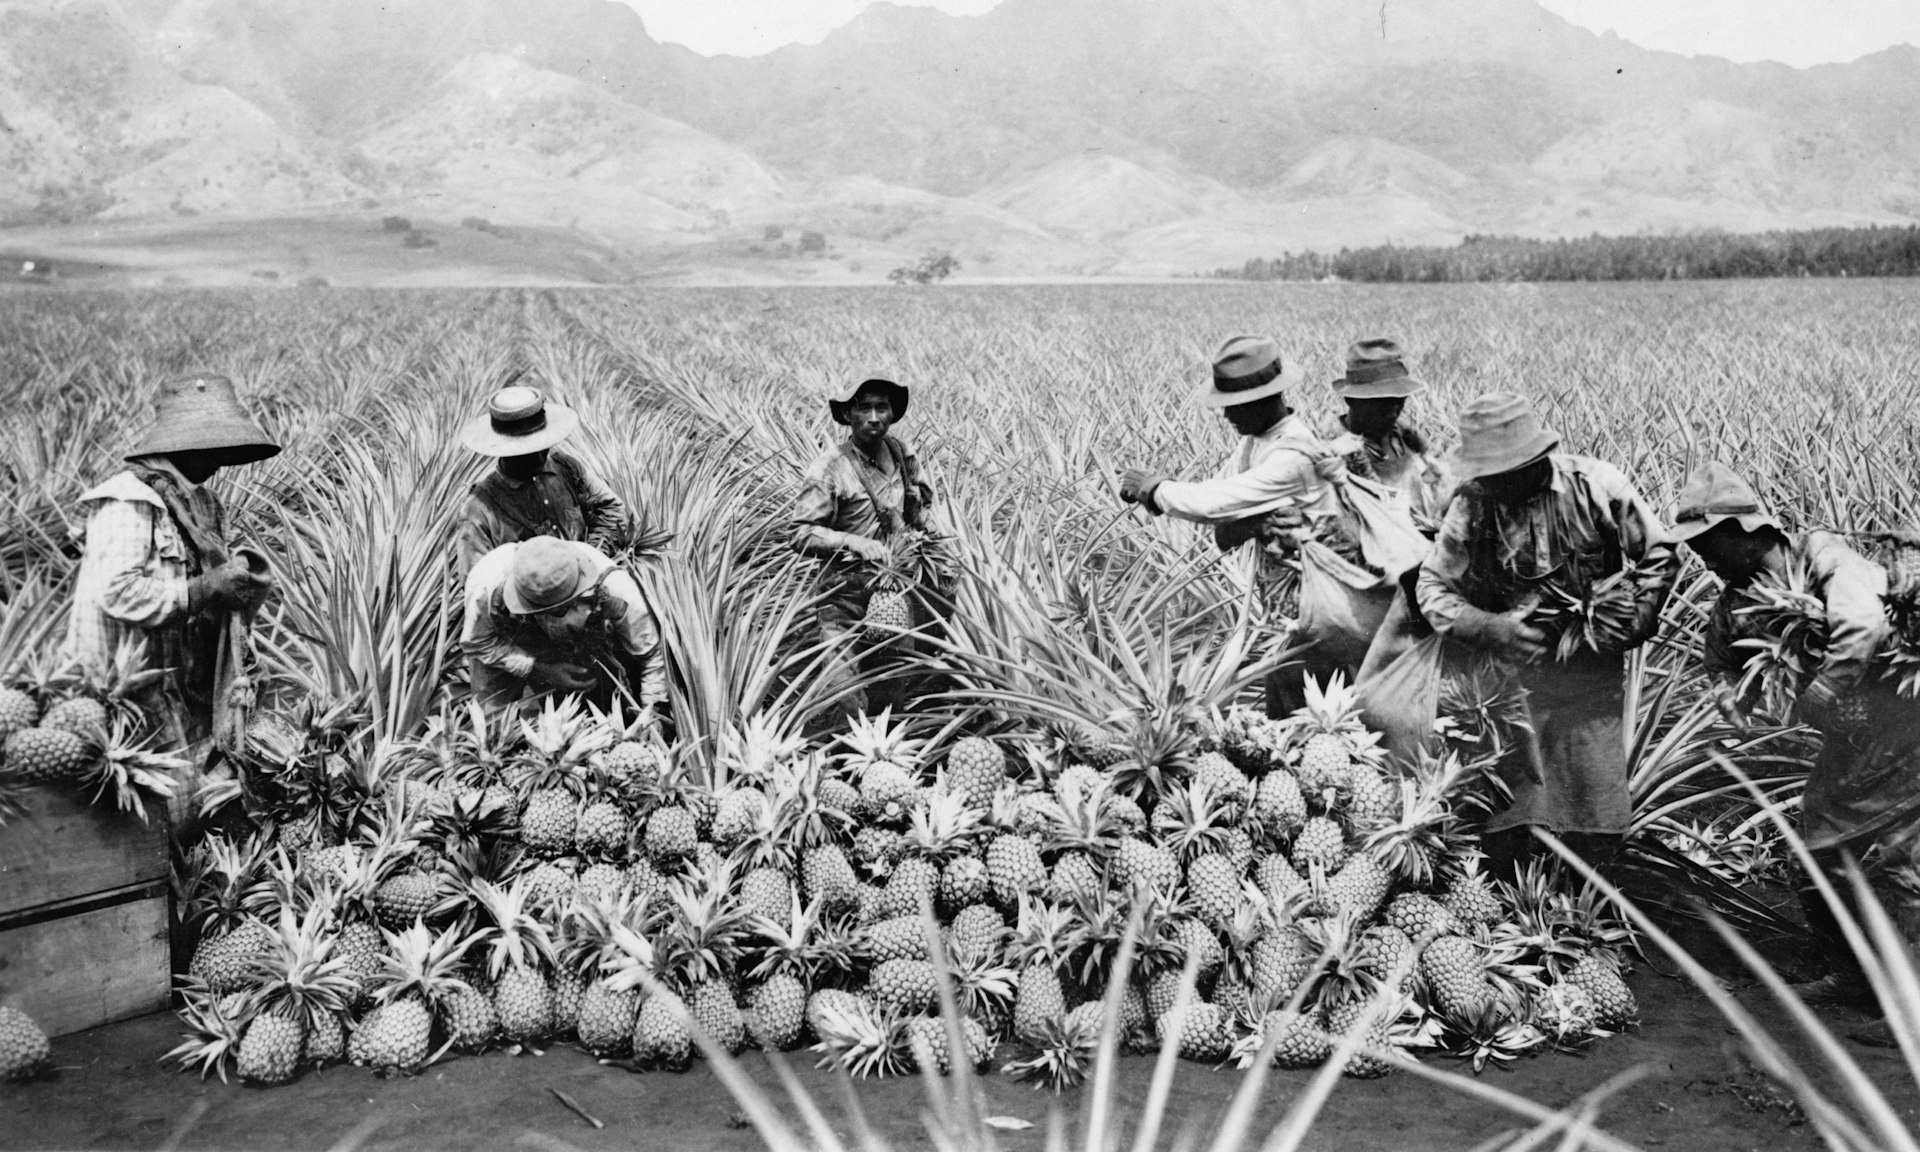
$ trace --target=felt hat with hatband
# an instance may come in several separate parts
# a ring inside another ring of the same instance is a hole
[[[232,380],[220,375],[196,375],[165,381],[159,388],[156,420],[136,446],[125,454],[126,459],[186,452],[219,451],[226,457],[223,463],[236,465],[267,459],[281,450],[240,405]]]
[[[1348,349],[1345,376],[1332,382],[1334,391],[1345,399],[1385,399],[1410,397],[1426,390],[1424,382],[1410,374],[1405,365],[1403,352],[1395,340],[1384,338],[1358,340]]]
[[[1278,344],[1269,336],[1236,336],[1226,341],[1215,356],[1212,367],[1212,386],[1200,395],[1201,405],[1211,408],[1224,408],[1250,403],[1281,394],[1305,381],[1302,365],[1283,356]]]

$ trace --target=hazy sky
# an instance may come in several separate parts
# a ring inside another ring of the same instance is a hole
[[[1693,54],[1717,55],[1743,61],[1770,59],[1798,65],[1850,60],[1895,43],[1920,44],[1920,0],[1539,0],[1546,7],[1577,24],[1600,32],[1611,28],[1625,38],[1651,48]],[[794,42],[814,43],[864,10],[870,0],[624,0],[642,14],[654,38],[684,44],[702,53],[754,55]],[[935,7],[957,14],[979,14],[996,6],[1001,0],[895,0],[903,4]]]

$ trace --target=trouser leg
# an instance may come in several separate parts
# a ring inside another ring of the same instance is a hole
[[[820,606],[818,616],[821,638],[827,647],[820,675],[821,688],[826,699],[840,696],[827,706],[828,714],[842,722],[867,710],[869,702],[865,688],[850,688],[860,677],[862,656],[860,639],[862,612],[849,601],[836,599]]]

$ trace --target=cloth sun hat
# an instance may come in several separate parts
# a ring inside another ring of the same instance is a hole
[[[909,391],[906,387],[887,379],[875,377],[863,380],[845,400],[829,399],[828,403],[831,415],[835,423],[845,425],[850,423],[849,412],[855,400],[863,393],[876,393],[886,397],[892,409],[894,422],[899,421],[906,413],[909,401]]]
[[[530,455],[553,447],[573,432],[579,423],[577,414],[566,406],[550,402],[536,389],[517,385],[498,390],[489,400],[487,413],[469,422],[462,432],[462,445],[479,455],[497,458]]]
[[[125,455],[126,460],[178,452],[220,450],[226,452],[230,464],[249,463],[273,457],[281,450],[242,408],[231,379],[216,375],[197,375],[166,381],[159,388],[156,419],[139,443]]]
[[[507,607],[514,615],[528,615],[549,612],[567,606],[577,599],[590,584],[590,574],[577,546],[551,536],[536,536],[518,544],[512,558],[509,578],[500,591]]]
[[[1685,541],[1698,536],[1726,520],[1735,520],[1744,532],[1753,532],[1765,526],[1784,531],[1778,520],[1764,511],[1751,487],[1729,465],[1713,460],[1694,470],[1689,476],[1678,497],[1672,533],[1677,540]]]
[[[1306,375],[1301,365],[1284,358],[1278,345],[1271,337],[1237,336],[1227,340],[1217,352],[1212,365],[1212,387],[1201,394],[1201,405],[1211,408],[1225,408],[1261,400],[1281,393],[1302,383]]]
[[[1463,480],[1505,473],[1531,463],[1557,446],[1560,440],[1559,433],[1543,427],[1525,398],[1511,393],[1491,393],[1477,398],[1468,404],[1458,421],[1461,442],[1452,459],[1453,470]]]
[[[1396,341],[1386,338],[1358,340],[1348,348],[1345,377],[1331,383],[1336,393],[1347,399],[1372,399],[1405,398],[1425,391],[1426,384],[1409,373],[1405,365],[1403,352]]]

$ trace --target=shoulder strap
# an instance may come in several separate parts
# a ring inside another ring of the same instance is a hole
[[[877,490],[867,476],[857,450],[849,439],[842,444],[842,453],[847,459],[879,519],[883,536],[891,536],[900,530],[900,514],[883,502]],[[904,493],[907,479],[902,468],[901,475]],[[894,450],[890,443],[892,438],[888,438],[890,455]],[[896,458],[897,469],[901,465]]]

